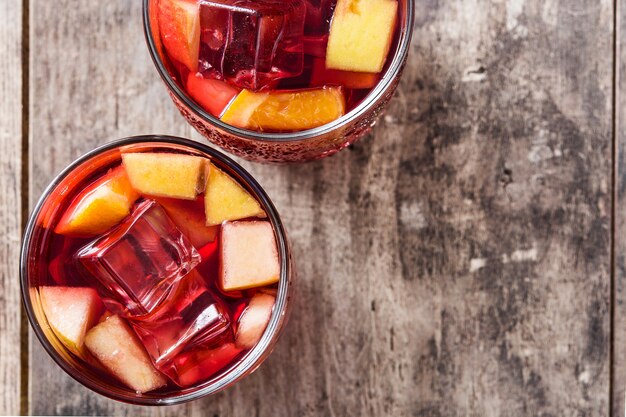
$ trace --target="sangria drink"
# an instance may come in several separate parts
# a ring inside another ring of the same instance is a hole
[[[413,17],[405,0],[146,0],[146,30],[153,57],[180,110],[197,129],[211,140],[244,157],[261,160],[297,160],[323,156],[346,145],[367,131],[392,94],[405,58],[408,43],[407,24]],[[252,152],[250,140],[261,141]],[[297,142],[306,141],[307,148],[299,149]],[[239,140],[228,138],[233,133]]]
[[[182,401],[220,389],[249,372],[268,354],[284,321],[290,267],[284,233],[274,209],[258,185],[240,168],[216,152],[187,140],[149,137],[108,145],[74,163],[48,190],[30,220],[22,256],[22,275],[25,301],[34,326],[45,347],[70,374],[97,391],[121,400],[149,404],[162,400]]]

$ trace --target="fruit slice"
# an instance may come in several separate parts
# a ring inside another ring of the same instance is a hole
[[[206,224],[210,226],[214,225],[218,225],[227,220],[235,220],[250,217],[265,217],[265,213],[256,199],[249,193],[236,181],[231,177],[217,168],[213,164],[209,164],[208,175],[204,198],[205,202]]]
[[[167,153],[127,153],[122,155],[123,165],[126,169],[131,185],[140,193],[154,196],[171,197],[191,200],[196,198],[197,191],[204,177],[206,158],[190,155]]]
[[[303,36],[303,50],[305,54],[321,58],[325,58],[328,38],[327,34],[316,36]]]
[[[162,41],[165,48],[170,56],[174,59],[184,64],[190,71],[195,73],[198,69],[198,61],[200,45],[200,11],[198,2],[191,0],[159,0],[159,6],[158,23]]]
[[[204,78],[196,73],[189,73],[186,86],[187,91],[192,98],[203,108],[214,116],[220,117],[228,105],[239,92],[239,90],[224,81],[206,78]]]
[[[346,71],[331,69],[326,68],[324,59],[314,58],[313,63],[311,77],[311,86],[338,85],[342,85],[347,88],[354,89],[366,89],[373,88],[379,80],[379,74],[377,73]]]
[[[160,197],[155,199],[165,210],[169,217],[178,228],[189,240],[197,250],[210,242],[214,241],[219,230],[219,226],[206,226],[206,220],[204,212],[204,202],[202,198],[198,198],[194,200],[184,200]]]
[[[205,380],[213,376],[219,371],[232,362],[232,360],[243,350],[232,343],[227,343],[217,348],[213,349],[200,351],[193,354],[193,360],[187,360],[185,364],[178,369],[178,384],[183,387],[190,386],[202,380]]]
[[[275,298],[268,294],[260,293],[252,297],[248,306],[244,311],[239,321],[235,338],[236,345],[242,348],[250,349],[260,340],[267,325],[270,319],[273,306],[275,302]]]
[[[274,91],[262,93],[256,93],[249,90],[242,90],[225,111],[221,118],[225,122],[237,127],[256,130],[287,131],[309,129],[326,124],[342,116],[345,112],[345,100],[341,87],[324,87],[322,88],[288,91]]]
[[[149,24],[153,41],[156,49],[159,56],[162,61],[164,60],[163,47],[159,27],[158,17],[159,13],[159,0],[149,0],[148,10],[149,14]]]
[[[397,18],[397,0],[338,0],[332,19],[326,54],[326,67],[332,69],[377,73],[381,71],[385,62],[390,46]]]
[[[57,223],[58,216],[62,211],[62,203],[67,200],[67,196],[82,189],[85,189],[84,182],[93,174],[93,170],[88,167],[89,162],[85,162],[76,169],[72,171],[70,175],[65,176],[57,186],[52,191],[41,207],[40,214],[37,219],[38,224],[47,229],[53,229]],[[98,163],[102,166],[108,166],[117,163],[120,157],[120,152],[116,150],[109,153],[103,154],[98,157]]]
[[[101,299],[94,289],[81,287],[41,286],[39,290],[43,311],[51,328],[63,344],[71,351],[80,357],[84,357],[84,342],[86,333],[98,320],[104,309]]]
[[[118,167],[91,184],[76,197],[69,208],[65,212],[55,229],[55,233],[77,236],[93,236],[104,232],[117,224],[130,213],[131,206],[139,196],[132,187],[123,167]]]
[[[271,224],[266,221],[243,221],[226,223],[222,226],[221,241],[221,261],[220,266],[221,286],[224,291],[240,290],[268,285],[279,281],[280,269],[276,242]]]
[[[136,336],[124,321],[118,315],[113,315],[91,329],[86,335],[85,344],[92,354],[116,377],[138,393],[142,393],[156,389],[166,384],[166,380],[153,366],[145,350]]]

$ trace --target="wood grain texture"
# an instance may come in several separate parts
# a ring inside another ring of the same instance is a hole
[[[0,26],[0,101],[0,330],[0,387],[0,415],[20,414],[20,313],[21,305],[19,287],[19,247],[21,228],[21,196],[22,88],[21,56],[22,48],[22,16],[21,1],[8,0],[0,2],[0,16],[3,23]]]
[[[226,392],[185,406],[155,409],[130,407],[96,396],[63,374],[32,339],[30,412],[34,414],[107,414],[223,416],[333,416],[354,415],[447,416],[608,415],[609,407],[610,208],[612,48],[613,2],[576,0],[463,0],[446,2],[426,0],[418,2],[412,50],[398,94],[371,136],[331,159],[303,165],[280,167],[244,163],[273,198],[290,232],[299,273],[297,301],[287,330],[273,354],[257,372]],[[75,157],[104,141],[138,133],[169,133],[198,138],[175,111],[148,57],[142,36],[139,1],[83,2],[33,0],[31,7],[31,162],[31,205],[51,178]]]
[[[613,348],[613,393],[613,401],[612,406],[613,416],[626,416],[626,403],[625,399],[626,391],[626,134],[623,130],[626,125],[626,52],[623,37],[626,32],[626,8],[622,1],[618,1],[616,21],[618,25],[618,36],[616,44],[616,77],[615,108],[616,121],[615,125],[616,133],[616,150],[615,225],[614,286],[613,309],[614,325]]]

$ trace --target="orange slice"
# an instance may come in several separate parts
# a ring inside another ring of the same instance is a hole
[[[268,131],[289,131],[309,129],[326,124],[342,116],[345,112],[345,100],[341,87],[323,87],[319,88],[293,91],[277,91],[256,93],[249,90],[242,90],[226,110],[221,119],[225,122],[237,127],[255,130]]]
[[[104,232],[117,224],[130,213],[130,209],[139,196],[131,186],[124,167],[117,167],[90,185],[75,198],[68,209],[64,214],[55,229],[56,233],[75,236],[93,236]]]

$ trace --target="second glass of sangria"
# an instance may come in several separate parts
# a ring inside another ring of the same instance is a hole
[[[144,0],[144,26],[150,53],[173,100],[186,119],[205,137],[228,151],[252,160],[267,162],[303,161],[327,156],[354,142],[371,128],[395,91],[409,49],[413,17],[413,0]]]

